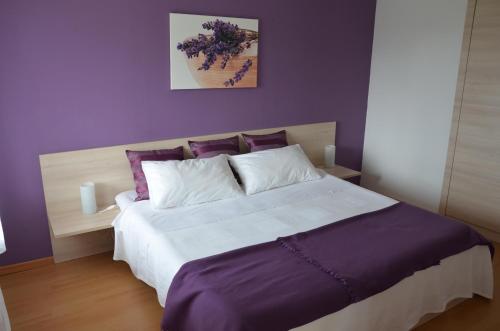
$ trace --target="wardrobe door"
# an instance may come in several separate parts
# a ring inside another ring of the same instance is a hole
[[[463,220],[500,233],[500,0],[478,0],[476,7],[462,101],[462,105],[459,119],[455,153],[453,161],[446,214],[452,217]]]

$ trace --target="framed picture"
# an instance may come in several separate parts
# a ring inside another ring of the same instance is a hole
[[[238,88],[246,88],[257,87],[258,47],[259,36],[257,19],[250,19],[210,16],[180,14],[170,13],[170,56],[171,78],[171,89]]]

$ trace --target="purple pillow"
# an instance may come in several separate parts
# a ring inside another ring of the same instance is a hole
[[[196,158],[208,158],[223,154],[235,155],[240,153],[239,142],[238,136],[228,138],[224,139],[201,141],[188,141],[189,146],[191,151]]]
[[[130,164],[133,174],[134,181],[135,181],[137,197],[134,201],[149,200],[149,194],[147,182],[141,164],[142,161],[157,161],[180,160],[184,160],[183,150],[183,146],[172,149],[168,149],[144,151],[134,151],[126,150],[126,154]]]
[[[288,146],[286,135],[286,130],[281,131],[270,134],[256,135],[242,134],[243,139],[248,146],[251,152],[284,147]]]

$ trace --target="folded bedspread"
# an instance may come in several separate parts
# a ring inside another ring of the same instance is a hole
[[[354,217],[306,232],[278,239],[272,242],[251,246],[186,263],[176,275],[168,292],[161,329],[168,331],[272,331],[289,330],[306,324],[387,289],[417,271],[439,264],[442,259],[462,252],[476,245],[488,245],[493,256],[494,250],[492,244],[475,231],[466,225],[403,203],[399,203],[388,208]]]

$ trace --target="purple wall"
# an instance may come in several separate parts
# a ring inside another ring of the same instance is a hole
[[[187,136],[334,120],[338,122],[337,142],[339,163],[359,169],[361,163],[375,5],[376,0],[252,0],[198,0],[1,0],[0,5],[0,164],[0,210],[6,236],[7,252],[0,258],[0,264],[14,263],[51,255],[51,249],[38,160],[38,154]],[[169,91],[168,12],[260,18],[259,88],[255,89],[175,91]]]

